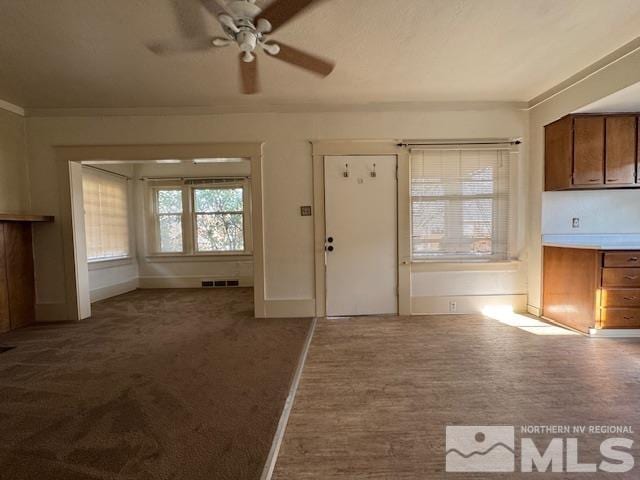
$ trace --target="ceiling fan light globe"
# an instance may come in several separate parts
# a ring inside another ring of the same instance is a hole
[[[268,33],[272,30],[272,26],[270,22],[267,19],[263,18],[259,18],[257,22],[256,27],[257,31],[261,33]]]
[[[263,49],[269,54],[274,56],[279,54],[281,49],[279,45],[275,44],[269,44],[263,43],[265,44],[262,44]]]
[[[243,56],[242,59],[245,63],[250,63],[255,59],[255,55],[250,51],[245,51]]]
[[[235,23],[234,19],[229,15],[225,14],[218,15],[218,19],[220,23],[234,32],[239,32],[239,30]]]

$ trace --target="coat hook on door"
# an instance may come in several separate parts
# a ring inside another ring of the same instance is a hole
[[[374,162],[372,171],[370,172],[370,176],[373,178],[377,177],[376,169],[376,165]]]
[[[347,162],[345,165],[345,169],[343,173],[343,177],[348,178],[349,176],[349,166]]]

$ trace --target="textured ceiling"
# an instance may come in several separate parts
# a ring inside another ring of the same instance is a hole
[[[150,53],[144,44],[178,37],[180,32],[172,0],[0,0],[0,98],[27,108],[74,107],[172,107],[290,103],[326,104],[383,102],[472,101],[527,101],[640,35],[640,0],[324,0],[276,33],[273,38],[338,61],[333,75],[323,80],[263,55],[259,56],[263,93],[248,98],[238,94],[237,53],[233,48],[162,58]],[[220,34],[220,26],[209,15],[203,19],[212,35]],[[194,4],[199,11],[198,0],[175,0]]]

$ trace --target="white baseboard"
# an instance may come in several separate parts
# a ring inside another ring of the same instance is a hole
[[[225,276],[143,276],[139,277],[139,288],[143,289],[162,288],[202,288],[202,281],[229,280],[238,280],[241,287],[249,287],[253,286],[253,276],[239,276],[227,275]]]
[[[411,299],[412,315],[419,315],[448,314],[475,314],[482,313],[483,308],[490,306],[511,306],[515,312],[522,312],[526,311],[526,303],[527,297],[524,293],[514,295],[466,295],[462,296],[412,297]],[[456,312],[451,312],[449,308],[450,302],[456,302]]]
[[[66,303],[37,303],[35,306],[35,310],[36,322],[50,322],[69,321],[67,305]]]
[[[595,338],[635,338],[640,337],[640,329],[589,329],[589,336]]]
[[[539,307],[538,307],[528,304],[527,307],[527,311],[528,313],[537,317],[541,317],[542,315],[542,309]]]
[[[285,299],[283,300],[265,300],[265,316],[268,318],[303,317],[315,317],[315,299]]]
[[[138,278],[136,277],[120,283],[99,288],[90,291],[90,301],[92,303],[109,298],[129,292],[138,288]]]

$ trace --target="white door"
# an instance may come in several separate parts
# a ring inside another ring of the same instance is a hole
[[[325,161],[326,270],[326,300],[327,316],[339,316],[397,313],[397,185],[395,156],[326,156]]]

